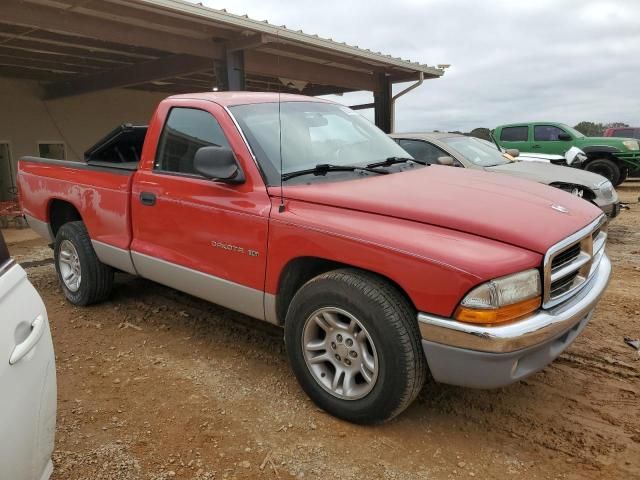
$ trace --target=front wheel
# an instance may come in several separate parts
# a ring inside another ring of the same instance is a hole
[[[621,172],[619,167],[616,162],[609,158],[598,158],[591,161],[585,166],[585,170],[598,174],[606,178],[615,186],[619,185]]]
[[[114,272],[112,268],[100,262],[93,248],[89,235],[83,222],[76,221],[64,224],[57,233],[55,241],[54,254],[55,265],[60,284],[66,297],[72,304],[84,306],[102,301],[108,298],[111,292],[114,278]]]
[[[427,366],[421,345],[415,312],[410,304],[396,288],[376,275],[353,269],[343,269],[322,274],[306,283],[294,296],[285,320],[285,338],[289,359],[295,374],[303,389],[318,406],[339,418],[358,423],[376,423],[392,418],[401,412],[415,399],[425,381]]]
[[[616,187],[622,184],[627,178],[629,174],[629,168],[626,166],[622,166],[620,169],[620,175],[617,184],[614,184],[615,188]]]

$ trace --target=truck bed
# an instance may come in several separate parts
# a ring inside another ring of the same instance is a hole
[[[23,211],[31,227],[37,230],[40,223],[50,222],[51,226],[51,235],[55,236],[57,224],[54,218],[50,218],[49,212],[54,202],[65,202],[71,205],[83,218],[92,240],[127,250],[131,240],[131,224],[130,203],[132,179],[137,167],[137,163],[81,162],[35,157],[23,157],[18,164],[18,179]]]

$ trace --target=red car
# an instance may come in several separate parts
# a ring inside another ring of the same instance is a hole
[[[315,98],[271,93],[226,92],[174,96],[161,102],[148,127],[122,126],[88,152],[84,163],[28,157],[19,162],[18,182],[24,212],[31,227],[54,244],[56,267],[64,295],[75,305],[86,305],[109,298],[116,269],[143,277],[283,327],[290,364],[304,390],[322,408],[339,417],[361,423],[383,421],[401,413],[419,393],[429,370],[435,381],[480,388],[504,387],[541,369],[561,353],[585,327],[608,282],[611,269],[605,250],[607,219],[597,207],[562,190],[497,174],[421,164],[365,119],[346,107]]]
[[[617,127],[613,128],[607,128],[605,131],[603,136],[608,137],[620,137],[640,139],[640,127]]]

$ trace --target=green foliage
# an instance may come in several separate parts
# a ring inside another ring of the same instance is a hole
[[[470,132],[466,135],[478,138],[489,141],[492,141],[489,128],[480,127],[479,128],[475,128]]]
[[[583,134],[588,137],[598,137],[603,136],[606,129],[611,128],[627,127],[630,125],[620,122],[613,122],[605,124],[600,123],[596,123],[588,121],[583,121],[574,126],[574,128]]]

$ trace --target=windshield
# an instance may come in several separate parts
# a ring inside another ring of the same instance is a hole
[[[575,129],[567,125],[563,124],[559,124],[559,126],[567,132],[571,134],[574,138],[583,138],[586,136],[581,133]]]
[[[454,137],[442,138],[441,141],[448,145],[468,160],[476,165],[483,167],[490,167],[510,163],[496,147],[488,142],[472,137],[464,137]]]
[[[408,157],[407,153],[398,145],[370,122],[349,108],[330,103],[314,102],[291,102],[252,104],[229,107],[232,113],[240,126],[270,185],[279,185],[281,175],[305,169],[312,169],[321,163],[341,166],[364,165],[384,160],[390,157]],[[280,166],[280,150],[282,154],[282,170]]]

